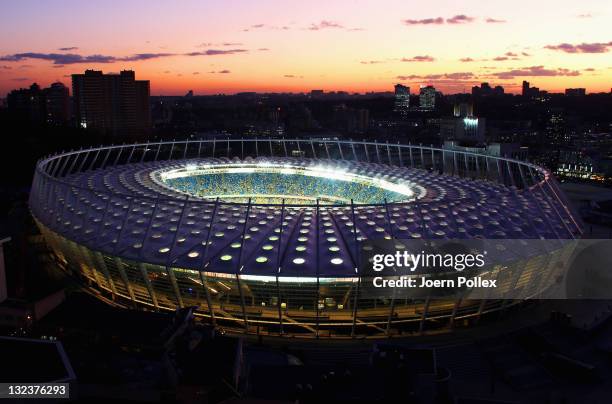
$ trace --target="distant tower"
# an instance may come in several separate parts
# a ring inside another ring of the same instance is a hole
[[[52,124],[59,125],[64,124],[70,120],[70,101],[69,90],[62,82],[55,82],[48,88],[44,90],[46,97],[46,120],[48,124]]]
[[[410,105],[410,88],[406,86],[399,84],[395,84],[395,100],[394,111],[402,115],[404,115],[408,113]]]
[[[522,96],[525,97],[529,96],[530,92],[530,83],[526,81],[523,81],[522,84]]]
[[[481,95],[485,96],[489,96],[492,94],[493,90],[488,82],[485,82],[481,83]]]
[[[436,90],[433,86],[429,85],[425,87],[422,87],[420,90],[419,100],[420,108],[423,110],[435,110]]]
[[[565,95],[568,96],[585,96],[586,94],[586,89],[584,88],[567,88],[569,89],[565,89]]]
[[[30,87],[11,91],[7,96],[7,102],[8,108],[14,116],[36,124],[41,124],[45,122],[46,114],[45,110],[46,106],[45,96],[39,85],[37,83],[33,83]]]
[[[136,136],[147,134],[151,128],[150,99],[150,81],[135,80],[135,73],[131,71],[122,71],[118,74],[104,74],[100,71],[86,70],[84,74],[73,74],[72,79],[74,110],[77,125],[83,128],[94,129],[106,134],[118,136]]]

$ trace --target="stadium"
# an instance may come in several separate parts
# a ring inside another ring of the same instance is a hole
[[[30,199],[31,212],[60,266],[103,299],[128,307],[149,310],[175,310],[180,307],[196,307],[195,313],[204,321],[233,333],[316,338],[355,338],[436,333],[475,323],[521,303],[520,299],[431,299],[427,296],[411,299],[378,298],[362,293],[359,260],[367,240],[446,239],[573,239],[581,236],[581,224],[548,171],[530,163],[502,157],[424,146],[322,139],[236,139],[232,138],[115,145],[61,153],[43,158],[37,162]],[[500,279],[505,288],[529,288],[533,280],[546,274],[547,264],[540,259],[526,266],[519,279]]]

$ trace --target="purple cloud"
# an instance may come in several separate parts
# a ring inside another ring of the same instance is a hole
[[[414,75],[416,74],[408,75],[401,75],[396,77],[397,79],[405,81],[408,80],[444,80],[442,79],[451,80],[467,80],[475,78],[474,74],[470,72],[455,72],[451,73],[434,74],[424,75]]]
[[[520,58],[518,54],[513,52],[507,51],[503,56],[499,56],[492,59],[490,60],[497,61],[501,61],[516,60],[520,60]],[[523,55],[526,55],[524,52]]]
[[[0,61],[15,62],[31,59],[50,61],[55,65],[60,66],[76,64],[103,64],[121,62],[128,62],[143,61],[176,56],[179,54],[169,53],[139,53],[127,56],[115,56],[98,54],[90,55],[83,55],[71,53],[47,53],[25,52],[0,56]],[[211,56],[218,55],[235,54],[249,52],[245,49],[209,49],[204,51],[191,52],[183,55],[186,56]]]
[[[249,27],[242,30],[243,32],[247,32],[251,30],[255,30],[264,28],[266,25],[262,23],[258,24],[256,24],[249,26]]]
[[[154,59],[172,56],[174,56],[174,54],[170,53],[138,53],[140,54],[135,54],[130,56],[124,57],[116,58],[117,61],[138,61]]]
[[[234,54],[248,52],[246,49],[230,49],[226,50],[214,49],[209,49],[204,51],[198,52],[193,52],[187,53],[184,55],[189,56],[210,56],[221,55]]]
[[[408,19],[402,20],[402,23],[406,25],[441,25],[445,23],[452,24],[464,24],[474,22],[475,18],[463,14],[459,14],[449,18],[443,19],[445,18],[440,17],[420,19]]]
[[[326,29],[335,29],[344,28],[343,25],[333,21],[322,20],[321,22],[317,23],[313,23],[306,29],[313,31],[321,30]]]
[[[29,59],[34,59],[50,61],[56,65],[63,65],[89,63],[113,63],[119,61],[133,61],[146,60],[164,57],[172,56],[175,54],[165,53],[144,53],[123,57],[119,57],[97,54],[85,56],[77,54],[38,53],[32,52],[27,52],[25,53],[19,53],[0,57],[0,60],[14,62]]]
[[[470,57],[465,57],[467,58],[463,58],[459,59],[460,61],[465,63],[468,62],[472,62],[476,61],[474,59]]]
[[[371,60],[367,61],[360,61],[361,64],[367,64],[365,65],[373,64],[377,64],[384,63],[383,61],[379,60]]]
[[[244,43],[234,42],[228,42],[216,43],[218,44],[207,42],[203,42],[196,46],[199,47],[204,48],[216,46],[242,46],[243,44]]]
[[[576,70],[571,70],[563,68],[551,69],[547,69],[542,66],[532,66],[518,69],[514,69],[507,71],[493,73],[492,75],[498,78],[503,79],[511,79],[515,77],[528,76],[526,77],[549,76],[579,76],[580,72]]]
[[[497,19],[489,17],[485,19],[486,24],[487,23],[494,23],[492,24],[499,23],[506,23],[507,21],[503,19]]]
[[[474,17],[470,17],[466,15],[460,14],[461,15],[456,15],[450,18],[447,18],[446,21],[449,24],[463,24],[472,22],[476,19]]]
[[[543,48],[547,49],[561,51],[568,53],[605,53],[609,51],[609,48],[612,48],[612,41],[605,43],[583,43],[574,45],[567,43],[562,43],[558,45],[548,45]]]
[[[59,51],[71,51],[79,49],[78,47],[61,47],[63,48],[58,48]]]
[[[404,62],[431,62],[435,61],[435,58],[428,55],[418,55],[420,56],[415,56],[411,58],[402,58],[401,61]]]
[[[29,59],[36,59],[52,61],[55,64],[69,64],[93,62],[96,63],[109,63],[115,59],[111,56],[97,55],[83,56],[76,54],[39,53],[31,52],[27,52],[23,53],[19,53],[0,57],[0,60],[14,62]]]
[[[469,79],[474,78],[474,77],[473,73],[469,72],[456,72],[454,73],[448,73],[444,75],[444,78],[454,80],[465,80]]]
[[[439,25],[444,23],[444,19],[442,17],[438,17],[436,18],[432,18],[420,19],[414,20],[416,19],[408,19],[401,21],[406,25]]]

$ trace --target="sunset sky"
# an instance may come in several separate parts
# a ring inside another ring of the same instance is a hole
[[[501,84],[510,92],[517,92],[523,79],[548,91],[562,91],[567,87],[586,87],[588,92],[609,91],[612,86],[612,0],[599,0],[431,1],[315,1],[185,1],[129,1],[125,0],[81,1],[3,1],[0,17],[0,97],[15,88],[28,86],[35,81],[44,86],[59,80],[70,87],[70,74],[94,68],[106,72],[134,69],[138,79],[150,79],[152,95],[182,95],[191,89],[197,94],[232,93],[243,91],[303,92],[313,89],[356,91],[391,91],[393,83],[403,83],[418,91],[419,85],[432,84],[446,93],[469,91],[472,85],[486,80],[493,85]]]

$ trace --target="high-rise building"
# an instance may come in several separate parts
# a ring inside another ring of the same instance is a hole
[[[356,112],[357,115],[356,132],[361,133],[366,133],[369,127],[369,110],[367,109],[358,109]]]
[[[562,108],[551,108],[548,112],[548,120],[546,123],[546,136],[551,143],[556,144],[567,144],[571,139],[571,135],[567,128],[566,121],[566,114]]]
[[[394,111],[401,115],[405,115],[408,113],[410,105],[410,88],[406,86],[399,84],[395,84],[395,98]]]
[[[466,141],[472,143],[482,143],[485,139],[485,119],[472,116],[467,116],[463,117],[457,117],[445,119],[442,119],[440,123],[440,135],[443,140],[449,140]]]
[[[280,116],[281,108],[279,107],[278,107],[271,109],[269,113],[269,117],[270,119],[272,124],[277,125],[279,124],[280,120]]]
[[[70,119],[70,103],[69,90],[62,82],[55,82],[48,88],[44,90],[46,105],[46,123],[53,125],[61,125],[67,123]]]
[[[13,112],[13,116],[37,125],[62,125],[66,123],[70,120],[69,102],[69,89],[60,82],[55,82],[49,88],[41,89],[39,85],[34,82],[30,87],[11,91],[7,97],[8,108]]]
[[[505,91],[503,87],[499,85],[498,85],[494,87],[493,92],[494,95],[499,96],[504,95]]]
[[[460,118],[466,117],[473,116],[473,104],[470,102],[459,102],[454,104],[454,109],[453,113],[454,117],[462,117]]]
[[[491,94],[492,93],[492,89],[488,82],[485,82],[481,83],[481,93],[486,96]]]
[[[545,90],[541,92],[539,88],[537,87],[530,87],[530,83],[526,81],[523,81],[522,86],[522,96],[529,99],[537,98],[541,96],[546,94]]]
[[[334,107],[334,126],[336,129],[350,133],[366,133],[369,127],[369,109],[356,109],[348,107],[346,104],[340,104],[335,106]]]
[[[27,121],[34,124],[41,124],[45,123],[45,103],[44,94],[40,87],[37,83],[33,83],[29,88],[23,88],[11,91],[7,96],[7,100],[8,108],[13,116],[21,120]]]
[[[434,110],[435,108],[436,94],[436,90],[433,86],[429,85],[428,86],[420,88],[419,102],[421,110]]]
[[[586,94],[586,89],[584,88],[567,88],[569,89],[565,89],[565,95],[568,96],[585,96]]]
[[[77,124],[84,128],[93,129],[109,135],[118,136],[137,137],[148,133],[151,128],[150,99],[150,86],[149,81],[135,80],[135,73],[131,71],[122,71],[118,74],[103,74],[102,71],[86,70],[84,74],[73,74],[72,79],[75,117]]]
[[[485,119],[473,116],[473,104],[468,102],[459,102],[454,105],[453,118],[445,118],[440,121],[440,135],[443,140],[448,141],[454,141],[467,142],[471,144],[478,144],[484,142],[485,138]]]
[[[462,138],[480,142],[484,141],[485,119],[472,116],[462,118],[463,128]]]
[[[134,80],[135,90],[136,110],[136,128],[137,134],[148,134],[151,130],[152,123],[151,120],[150,91],[150,82],[147,80]]]
[[[522,95],[523,97],[527,97],[529,96],[530,84],[530,83],[524,80],[522,83]]]
[[[481,96],[485,97],[490,96],[499,96],[503,95],[505,91],[503,87],[499,85],[495,86],[493,89],[488,82],[483,82],[480,86],[476,86],[472,87],[472,95],[476,97],[480,97]]]
[[[540,97],[547,94],[545,91],[541,91],[538,87],[530,87],[530,83],[526,81],[523,81],[522,86],[522,96],[528,99],[532,99]]]

